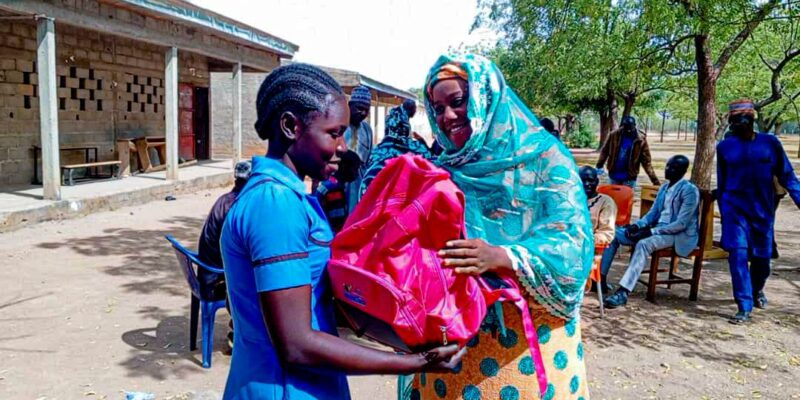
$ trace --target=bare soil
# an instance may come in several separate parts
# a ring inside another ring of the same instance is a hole
[[[222,352],[229,317],[223,309],[217,316],[212,369],[201,368],[199,351],[188,352],[189,293],[164,234],[170,234],[193,247],[208,210],[222,189],[181,196],[175,201],[149,203],[66,221],[45,223],[0,235],[0,322],[0,399],[121,399],[126,391],[154,392],[158,399],[217,399],[221,397],[231,358]],[[658,304],[646,303],[640,286],[623,310],[608,310],[605,319],[600,318],[596,297],[587,295],[582,316],[591,394],[594,399],[800,399],[800,220],[800,211],[787,199],[782,204],[776,229],[781,253],[767,286],[769,309],[757,311],[750,326],[729,325],[725,319],[735,311],[726,261],[710,261],[704,268],[699,302],[688,301],[688,286],[658,289]],[[350,379],[354,399],[390,399],[395,397],[395,377],[373,376]],[[692,150],[678,144],[653,145],[660,164],[677,149]],[[619,257],[611,274],[618,278],[624,270],[627,257]]]

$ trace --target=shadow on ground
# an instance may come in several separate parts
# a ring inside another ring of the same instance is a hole
[[[178,266],[174,252],[164,236],[170,233],[188,248],[195,248],[204,218],[178,217],[162,220],[165,229],[145,229],[113,228],[104,230],[103,234],[61,242],[40,243],[39,247],[47,249],[70,249],[81,255],[92,257],[106,257],[111,264],[100,269],[103,273],[126,279],[120,287],[122,291],[139,295],[162,296],[177,296],[186,300],[180,315],[173,315],[174,311],[151,305],[142,306],[137,312],[142,320],[158,321],[156,325],[125,332],[121,338],[130,348],[129,354],[120,364],[128,370],[128,377],[149,376],[159,380],[184,377],[188,374],[202,372],[201,361],[201,327],[198,325],[198,350],[189,352],[189,312],[190,296],[188,286]],[[228,317],[226,311],[222,310],[216,316],[214,346],[217,365],[222,359],[219,351],[225,345]]]
[[[81,255],[122,260],[100,270],[110,275],[130,278],[130,282],[121,286],[123,290],[139,294],[150,294],[167,292],[171,295],[183,295],[187,293],[185,281],[177,265],[176,259],[171,247],[164,237],[167,234],[171,234],[190,248],[195,248],[200,231],[204,222],[203,218],[177,217],[161,221],[169,226],[164,229],[148,229],[112,228],[107,229],[100,235],[60,242],[40,243],[38,247],[46,249],[59,249],[68,248]]]
[[[595,294],[588,294],[582,311],[584,324],[584,339],[598,349],[626,349],[648,348],[657,352],[672,352],[686,359],[693,359],[742,368],[755,368],[766,363],[763,353],[759,358],[742,345],[752,339],[773,340],[764,335],[770,331],[784,331],[791,335],[800,335],[800,310],[793,299],[800,297],[800,257],[796,251],[786,251],[779,260],[773,261],[773,274],[767,284],[766,293],[774,299],[766,310],[755,310],[753,324],[741,327],[728,324],[726,319],[736,311],[732,296],[727,260],[717,260],[705,263],[702,274],[699,300],[695,302],[689,301],[689,285],[676,285],[669,289],[661,285],[657,291],[656,305],[644,300],[646,288],[638,284],[625,309],[606,310],[606,317],[601,320]],[[779,231],[778,237],[781,248],[796,249],[800,247],[800,232]],[[617,258],[611,272],[612,282],[616,283],[627,265],[627,256]],[[691,266],[685,260],[681,265],[681,272],[685,275],[691,275]],[[791,373],[789,364],[783,364],[776,372]]]
[[[202,360],[200,335],[198,335],[198,350],[189,352],[189,318],[184,316],[169,316],[161,319],[157,326],[127,331],[122,336],[122,340],[131,347],[129,357],[120,363],[129,371],[128,376],[134,377],[148,376],[161,380],[182,378],[189,374],[202,371]],[[212,370],[215,364],[219,365],[224,356],[218,351],[225,346],[225,335],[227,328],[227,318],[216,318],[214,336],[214,347],[215,351],[212,355]],[[222,310],[217,316],[221,317],[226,312]],[[181,361],[190,361],[194,366]]]

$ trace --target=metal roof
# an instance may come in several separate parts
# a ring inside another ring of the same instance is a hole
[[[380,93],[385,95],[392,96],[402,99],[408,99],[417,100],[417,96],[411,92],[397,88],[361,74],[359,72],[330,67],[316,65],[320,68],[332,76],[341,86],[351,88],[356,86],[363,85]],[[291,60],[282,60],[282,64],[286,65],[299,62]]]
[[[167,18],[190,24],[197,25],[217,32],[225,36],[231,36],[247,42],[257,47],[261,47],[284,56],[292,57],[300,46],[233,19],[206,9],[184,0],[114,0],[113,3],[129,6],[151,12]]]

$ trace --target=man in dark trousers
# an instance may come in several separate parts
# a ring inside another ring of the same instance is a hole
[[[206,219],[199,239],[198,250],[198,258],[203,262],[211,266],[219,268],[224,267],[219,243],[223,225],[227,214],[238,194],[248,181],[251,169],[251,161],[242,161],[236,164],[234,171],[235,182],[232,190],[218,198]],[[203,297],[217,300],[226,299],[225,275],[214,273],[199,267],[198,272],[198,279]],[[232,347],[233,327],[231,323],[228,335],[228,345]]]
[[[610,133],[600,150],[600,155],[596,167],[602,176],[603,172],[603,166],[607,164],[609,181],[613,184],[618,184],[635,187],[640,168],[644,168],[653,185],[661,185],[652,167],[651,155],[645,134],[637,129],[635,118],[626,115],[622,120],[619,128]]]
[[[718,200],[722,225],[721,245],[729,254],[729,263],[734,295],[738,311],[729,321],[735,324],[749,322],[753,306],[764,309],[768,303],[763,289],[771,271],[770,260],[773,249],[776,189],[774,179],[787,191],[796,204],[800,208],[800,183],[779,140],[773,135],[754,132],[755,105],[749,100],[738,100],[729,105],[728,122],[732,134],[717,145],[717,189],[715,195]]]

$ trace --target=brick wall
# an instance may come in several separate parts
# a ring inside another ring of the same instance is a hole
[[[233,145],[232,104],[232,94],[233,86],[231,73],[212,73],[210,87],[212,123],[211,129],[213,158],[231,158]],[[266,153],[267,143],[259,138],[255,131],[254,126],[257,116],[255,105],[255,101],[259,87],[266,75],[262,73],[244,73],[242,81],[242,151],[243,157],[248,158],[254,155],[262,155]]]
[[[163,137],[165,128],[164,115],[164,48],[132,40],[56,24],[56,63],[60,143],[61,147],[78,146],[97,146],[99,160],[115,159],[115,139],[146,135]],[[0,185],[29,183],[33,175],[33,145],[40,145],[39,118],[38,77],[36,73],[36,25],[31,21],[0,21]],[[208,63],[206,57],[179,51],[179,81],[209,87]],[[62,164],[83,160],[83,154],[79,152],[61,152]]]

